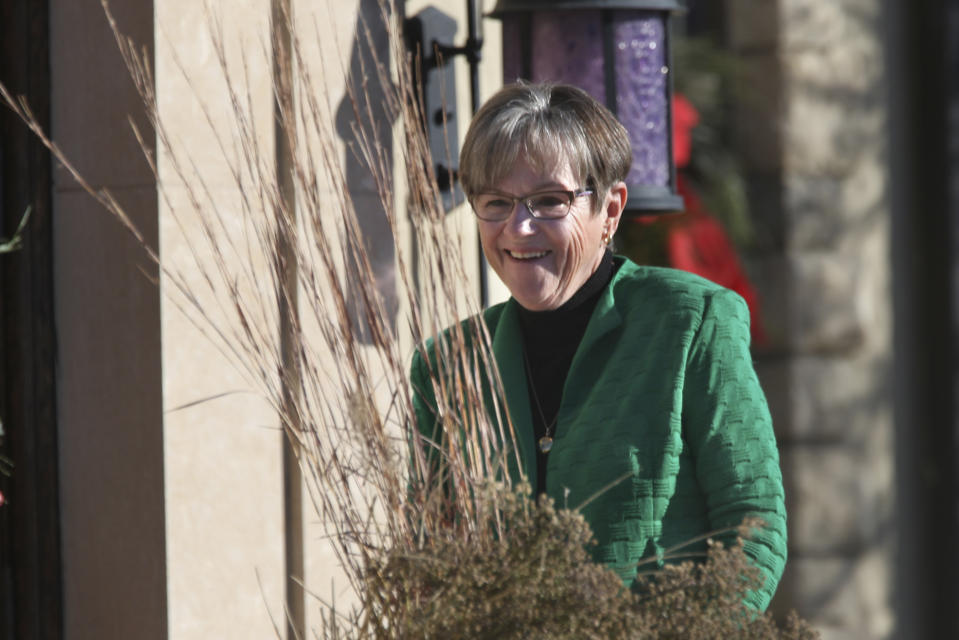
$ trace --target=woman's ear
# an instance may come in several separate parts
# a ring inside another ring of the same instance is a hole
[[[607,217],[608,230],[611,237],[614,234],[622,217],[623,212],[627,199],[627,187],[625,183],[621,181],[614,184],[610,189],[606,196],[603,209]]]

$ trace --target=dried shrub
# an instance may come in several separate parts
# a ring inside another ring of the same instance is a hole
[[[545,496],[535,503],[520,493],[491,484],[480,493],[497,494],[505,524],[503,538],[481,535],[467,540],[437,535],[415,550],[384,549],[367,573],[366,586],[377,624],[373,638],[598,638],[627,637],[630,599],[617,575],[590,560],[587,548],[593,536],[583,518],[570,510],[557,510]]]
[[[495,539],[485,536],[465,540],[436,536],[414,551],[384,548],[369,567],[364,586],[371,616],[362,636],[374,638],[517,639],[581,639],[588,638],[709,639],[729,637],[763,640],[812,640],[820,636],[793,612],[781,625],[768,613],[759,615],[743,603],[746,592],[756,586],[760,576],[743,551],[741,542],[728,548],[710,540],[705,562],[667,563],[664,568],[644,574],[632,591],[626,589],[616,574],[591,560],[589,549],[593,542],[591,530],[580,514],[567,509],[557,509],[545,495],[535,502],[525,496],[528,486],[512,490],[489,484],[481,492],[497,496],[505,523],[505,536]]]

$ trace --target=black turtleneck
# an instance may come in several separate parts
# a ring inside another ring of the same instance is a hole
[[[613,276],[614,265],[611,253],[607,248],[597,269],[571,298],[555,310],[531,311],[519,306],[519,315],[528,365],[527,376],[535,443],[546,433],[547,425],[552,425],[551,435],[555,437],[558,425],[555,424],[562,398],[564,385],[575,353],[580,343],[599,297]],[[545,491],[547,453],[543,454],[537,447],[537,494]]]

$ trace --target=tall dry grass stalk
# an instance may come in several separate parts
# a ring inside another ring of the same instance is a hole
[[[183,229],[191,264],[170,265],[147,244],[121,203],[108,191],[94,187],[40,127],[27,104],[0,87],[2,98],[46,145],[79,185],[130,231],[159,266],[167,296],[270,403],[295,447],[311,500],[355,592],[362,594],[375,556],[388,549],[417,553],[426,540],[491,541],[504,532],[497,528],[498,495],[478,490],[493,477],[509,484],[504,473],[511,428],[485,409],[483,381],[498,380],[481,324],[456,324],[427,360],[457,364],[436,369],[431,379],[444,436],[441,453],[413,427],[413,391],[407,383],[411,344],[423,351],[426,340],[463,315],[465,273],[461,248],[444,211],[423,126],[425,118],[396,9],[384,0],[379,17],[388,36],[386,42],[375,42],[365,25],[355,37],[372,56],[373,65],[360,71],[367,77],[346,77],[347,99],[352,107],[355,145],[351,150],[369,171],[395,240],[397,288],[407,314],[397,323],[379,292],[347,177],[335,126],[336,112],[304,52],[329,34],[292,29],[292,47],[275,38],[262,51],[281,67],[292,68],[293,86],[276,85],[278,133],[293,151],[289,177],[277,172],[270,136],[257,128],[248,77],[249,59],[232,60],[220,21],[208,10],[213,45],[230,107],[226,123],[204,106],[203,112],[239,198],[238,207],[222,205],[196,162],[180,145],[160,113],[149,56],[120,33],[105,1],[104,8],[153,130],[135,130],[165,205]],[[370,80],[385,88],[383,108],[389,120],[398,122],[397,141],[383,140],[370,99],[360,93]],[[349,613],[352,626],[367,628],[379,613],[366,608]],[[282,340],[292,340],[295,366],[283,362]],[[396,146],[406,175],[398,174],[386,149]],[[297,297],[282,284],[295,263]],[[187,194],[185,210],[170,193],[173,183]],[[294,201],[284,198],[283,181],[291,176],[295,189]],[[441,455],[447,475],[440,479],[430,459]],[[466,297],[466,311],[477,312],[476,300]],[[279,317],[293,318],[292,326],[281,328]]]
[[[751,583],[743,555],[719,556],[705,575],[691,566],[663,573],[641,602],[624,590],[617,576],[589,560],[590,531],[580,515],[528,499],[529,486],[511,487],[506,467],[517,462],[511,426],[504,417],[501,388],[483,324],[455,319],[479,313],[476,301],[464,296],[463,251],[443,209],[424,128],[425,118],[396,9],[383,0],[379,16],[387,37],[381,43],[364,24],[355,36],[371,62],[354,77],[342,70],[353,115],[353,148],[375,187],[394,239],[396,282],[403,312],[398,322],[378,289],[336,132],[336,114],[306,52],[329,33],[292,29],[288,43],[279,37],[264,45],[263,56],[292,71],[292,85],[275,84],[277,131],[290,150],[289,175],[277,170],[270,134],[257,129],[247,54],[232,58],[219,21],[208,11],[212,40],[230,110],[225,126],[207,106],[202,110],[239,201],[223,207],[194,158],[180,147],[160,114],[149,58],[119,32],[104,0],[104,7],[153,130],[136,132],[167,208],[182,227],[191,258],[188,265],[170,265],[148,246],[116,197],[91,185],[37,123],[27,104],[0,87],[0,96],[39,137],[77,182],[141,242],[160,268],[167,296],[271,404],[298,458],[307,491],[359,604],[345,611],[320,602],[321,634],[330,638],[521,638],[712,637],[735,634],[758,621],[742,611],[741,595]],[[439,432],[432,439],[415,429],[414,393],[407,375],[413,348],[428,364]],[[749,637],[814,637],[798,622],[789,633],[759,629]],[[385,141],[377,107],[399,124]],[[370,80],[385,92],[380,106],[362,92]],[[709,624],[696,632],[697,611],[710,611]],[[186,206],[180,209],[173,187],[186,193]],[[398,163],[385,150],[399,149]],[[292,200],[283,181],[292,180]],[[294,272],[296,288],[284,282]]]

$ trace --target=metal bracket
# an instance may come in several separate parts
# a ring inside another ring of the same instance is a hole
[[[427,7],[405,21],[405,34],[407,46],[419,65],[417,76],[421,83],[426,129],[438,184],[445,210],[449,211],[464,199],[457,183],[458,136],[455,68],[451,63],[452,58],[462,53],[470,55],[471,47],[456,47],[452,44],[457,28],[456,20],[434,7]]]

